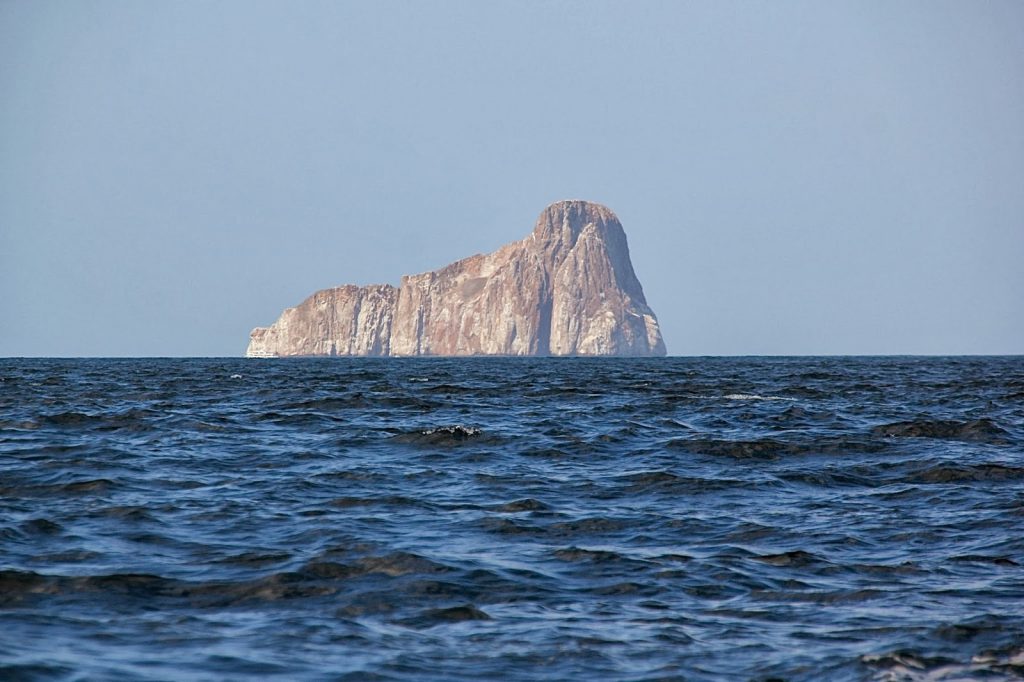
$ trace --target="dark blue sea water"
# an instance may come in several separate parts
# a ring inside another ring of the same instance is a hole
[[[959,358],[235,360],[0,360],[0,680],[188,679],[517,680],[1007,680],[1024,678],[1024,358]]]

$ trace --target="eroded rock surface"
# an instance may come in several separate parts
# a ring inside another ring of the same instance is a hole
[[[250,357],[321,355],[399,356],[518,355],[583,355],[664,356],[665,347],[654,312],[649,308],[630,261],[625,233],[615,214],[603,205],[582,201],[562,201],[545,208],[529,236],[486,255],[471,256],[435,271],[403,277],[400,285],[342,286],[317,292],[296,307],[286,309],[271,327],[253,329],[246,355]]]

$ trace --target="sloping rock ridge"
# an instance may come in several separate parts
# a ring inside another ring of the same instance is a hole
[[[316,292],[298,306],[286,309],[272,326],[252,330],[246,355],[250,357],[315,356],[457,356],[476,355],[543,356],[663,356],[666,352],[656,316],[648,306],[630,260],[626,236],[614,212],[598,204],[577,200],[554,203],[542,212],[531,235],[486,255],[474,255],[435,271],[402,277],[400,285],[343,286]]]

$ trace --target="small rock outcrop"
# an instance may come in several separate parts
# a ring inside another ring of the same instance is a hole
[[[666,351],[655,314],[648,306],[630,260],[625,233],[615,214],[604,206],[584,201],[562,201],[545,208],[529,236],[486,255],[474,255],[435,271],[403,277],[399,285],[342,286],[318,291],[296,307],[286,309],[272,326],[252,330],[247,357],[311,356],[396,356],[531,355],[662,356]]]

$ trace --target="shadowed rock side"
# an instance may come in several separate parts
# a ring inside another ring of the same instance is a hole
[[[253,329],[246,355],[250,357],[325,355],[358,356],[568,355],[662,356],[666,353],[656,317],[648,306],[630,261],[625,233],[616,216],[607,207],[583,201],[562,201],[545,208],[530,236],[487,255],[474,255],[435,271],[403,277],[400,285],[343,286],[317,292],[296,307],[286,309],[271,327]]]

